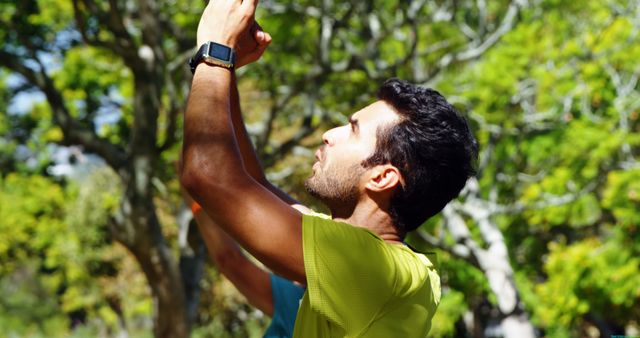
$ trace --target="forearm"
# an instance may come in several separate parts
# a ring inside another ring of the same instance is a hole
[[[238,146],[241,154],[244,167],[248,174],[260,183],[266,181],[259,159],[248,135],[241,112],[240,98],[237,86],[237,78],[234,72],[232,75],[232,83],[230,91],[230,95],[231,99],[230,103],[231,117]]]
[[[237,77],[233,73],[231,91],[230,95],[231,99],[230,103],[231,117],[238,146],[246,172],[259,183],[264,186],[285,202],[292,205],[298,203],[297,201],[282,191],[271,184],[266,178],[258,157],[247,132],[242,115],[239,94],[237,86]]]
[[[204,64],[200,64],[196,70],[185,116],[185,125],[181,179],[182,185],[212,218],[221,227],[242,246],[271,269],[290,279],[304,282],[304,269],[302,261],[301,232],[301,215],[287,204],[279,202],[277,197],[265,187],[260,185],[246,173],[236,143],[230,113],[230,88],[232,77],[229,70]],[[289,251],[284,252],[275,249],[283,246],[281,243],[291,243],[293,252]],[[278,225],[273,227],[261,227],[257,225],[266,220]]]
[[[273,309],[273,303],[271,294],[269,274],[251,261],[242,251],[235,241],[220,228],[213,221],[205,212],[201,211],[194,215],[197,224],[210,256],[217,268],[247,299],[251,304],[268,315],[272,317]]]
[[[207,178],[214,183],[233,182],[235,176],[246,174],[242,171],[243,166],[236,142],[230,115],[230,89],[232,85],[232,70],[211,66],[201,63],[195,73],[185,115],[182,170],[181,178],[189,193],[199,202],[204,182]]]
[[[216,223],[240,245],[274,271],[290,279],[304,282],[306,278],[302,250],[302,216],[247,173],[237,143],[231,113],[231,91],[234,86],[232,70],[200,63],[196,69],[185,116],[183,154],[181,178],[182,185]],[[254,21],[257,0],[218,0],[209,2],[202,15],[198,28],[198,45],[211,41],[233,48],[237,47]]]
[[[220,270],[226,270],[228,266],[233,266],[227,262],[237,261],[243,259],[247,259],[240,248],[230,236],[225,233],[222,229],[215,224],[211,218],[206,215],[203,211],[199,211],[194,217],[211,258]],[[220,271],[224,273],[226,271]]]
[[[248,183],[247,178],[238,147],[231,117],[232,93],[237,97],[237,90],[234,78],[234,65],[233,50],[239,50],[237,67],[252,59],[244,52],[237,49],[252,39],[251,27],[255,26],[255,12],[258,0],[222,0],[208,3],[201,16],[197,31],[197,46],[202,46],[209,41],[217,44],[216,50],[220,51],[222,65],[231,65],[227,68],[209,65],[204,57],[195,69],[185,115],[183,151],[183,167],[181,178],[183,185],[198,202],[208,190],[214,187],[224,189],[224,185]],[[200,187],[206,181],[212,182],[205,187]]]

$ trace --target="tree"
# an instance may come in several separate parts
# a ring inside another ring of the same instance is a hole
[[[50,114],[52,128],[59,131],[58,144],[81,146],[84,151],[99,155],[117,174],[123,192],[118,207],[109,223],[112,236],[135,256],[151,288],[155,306],[155,332],[157,337],[185,337],[189,333],[188,309],[197,299],[190,296],[198,293],[186,293],[184,281],[199,280],[197,265],[183,276],[163,236],[154,199],[154,180],[165,180],[171,169],[163,155],[176,145],[179,113],[186,95],[188,72],[182,67],[185,52],[191,52],[194,35],[183,32],[183,27],[195,27],[198,5],[185,1],[170,7],[168,3],[111,1],[102,3],[90,1],[23,1],[2,6],[0,35],[7,41],[0,52],[0,64],[25,79],[24,89],[34,88],[45,94]],[[118,124],[106,126],[100,124],[98,119],[109,114],[117,116]],[[182,20],[173,21],[173,14],[182,9],[192,9],[179,16]]]
[[[155,330],[157,336],[184,336],[188,331],[187,304],[195,299],[185,300],[183,279],[163,237],[154,202],[154,179],[166,180],[169,173],[163,154],[169,154],[178,140],[178,117],[186,97],[188,76],[182,63],[193,50],[193,31],[199,10],[194,2],[110,1],[106,3],[79,0],[70,2],[61,1],[27,1],[3,7],[2,37],[7,41],[0,52],[1,65],[22,76],[25,89],[35,88],[44,93],[51,112],[52,128],[59,130],[58,142],[65,145],[81,145],[84,151],[97,154],[118,174],[123,193],[119,206],[109,225],[112,235],[135,256],[148,279],[157,308]],[[501,25],[493,30],[481,26],[482,33],[467,39],[460,28],[443,29],[440,36],[421,37],[418,27],[427,23],[426,18],[435,19],[434,31],[438,30],[439,14],[448,13],[443,19],[464,21],[454,3],[436,7],[417,1],[408,6],[374,2],[353,4],[325,1],[319,9],[303,3],[266,4],[266,9],[277,13],[264,24],[282,25],[283,20],[299,15],[301,10],[311,19],[299,30],[312,36],[307,42],[291,40],[272,52],[267,64],[292,57],[296,53],[312,45],[319,56],[312,62],[289,62],[291,69],[267,66],[255,73],[273,81],[288,76],[290,90],[284,95],[279,95],[277,82],[269,83],[271,105],[266,128],[256,139],[266,165],[271,165],[319,127],[330,109],[338,109],[345,104],[335,104],[362,89],[371,89],[375,85],[363,76],[377,82],[390,74],[417,74],[409,78],[423,82],[433,78],[447,66],[477,57],[509,29],[521,4],[516,2],[508,8]],[[320,97],[324,92],[312,90],[337,80],[341,74],[356,74],[359,78],[348,93],[309,105],[313,97]],[[298,132],[276,144],[270,138],[275,122],[288,119],[296,107],[304,106]],[[97,123],[106,114],[116,114],[118,122],[109,126]],[[382,60],[405,47],[410,47],[410,53],[403,53],[391,63]],[[286,30],[275,28],[274,36],[284,43]],[[487,13],[476,12],[480,26],[486,24]],[[354,38],[354,33],[371,37],[369,44]],[[386,9],[381,16],[373,15],[374,6]],[[446,38],[451,42],[433,47],[432,43]],[[387,50],[376,51],[376,44],[388,44]],[[429,52],[433,55],[426,62],[419,58]],[[414,60],[412,70],[403,65],[409,60]],[[392,35],[402,31],[401,43]],[[328,48],[342,40],[345,45]],[[309,98],[302,91],[313,93]]]
[[[445,210],[443,227],[433,229],[434,237],[422,233],[424,239],[479,267],[487,276],[503,318],[504,312],[500,293],[517,302],[512,291],[516,287],[538,326],[554,336],[585,336],[590,326],[604,335],[624,334],[624,326],[638,315],[628,306],[638,303],[637,287],[617,286],[625,295],[628,305],[614,296],[615,275],[639,272],[638,263],[630,259],[636,249],[621,242],[618,232],[627,227],[628,217],[636,212],[610,212],[636,205],[632,198],[634,187],[618,192],[619,183],[637,175],[637,124],[634,111],[638,109],[637,88],[637,67],[633,61],[637,54],[637,20],[633,13],[638,4],[610,1],[591,5],[542,3],[543,12],[528,12],[520,25],[504,37],[500,45],[490,51],[464,75],[451,81],[451,86],[480,128],[478,133],[484,149],[481,155],[478,182],[469,181],[464,199]],[[516,269],[512,269],[502,263],[507,259],[515,262]],[[611,203],[612,191],[616,191],[616,208]],[[627,233],[632,239],[638,234],[631,228]],[[492,273],[500,284],[492,285]],[[613,255],[611,247],[622,248]]]
[[[617,332],[637,319],[638,289],[635,277],[638,273],[638,166],[638,36],[637,1],[561,2],[552,0],[474,1],[270,1],[264,0],[257,16],[263,27],[273,35],[274,42],[258,65],[239,69],[245,118],[269,178],[305,202],[301,181],[309,175],[307,163],[320,139],[318,132],[345,121],[347,115],[370,100],[383,79],[394,76],[437,88],[471,119],[481,146],[478,178],[469,182],[460,199],[451,204],[441,216],[426,223],[410,241],[419,248],[440,250],[445,295],[433,328],[436,336],[532,336],[541,332],[550,336],[583,335],[594,328],[603,335]],[[3,178],[22,171],[46,176],[51,159],[43,154],[50,143],[79,146],[83,152],[99,155],[117,176],[118,196],[103,226],[94,224],[133,254],[149,284],[154,305],[155,334],[159,337],[187,336],[198,306],[198,284],[203,268],[203,251],[190,234],[187,211],[176,207],[176,185],[173,168],[190,77],[185,63],[194,51],[194,31],[203,3],[196,1],[152,1],[28,0],[1,6],[0,78],[5,89],[0,97],[2,112],[13,94],[40,92],[47,102],[19,114],[0,114],[0,162]],[[26,165],[24,153],[35,159]],[[19,75],[21,81],[6,80]]]
[[[274,44],[273,53],[266,56],[267,60],[279,64],[290,64],[291,68],[274,70],[277,75],[267,74],[273,79],[285,78],[291,84],[278,87],[271,83],[267,84],[274,102],[269,110],[271,116],[285,112],[283,116],[291,116],[290,109],[294,112],[304,111],[303,118],[299,118],[297,135],[303,137],[323,125],[319,122],[336,115],[332,111],[344,111],[371,99],[371,94],[384,79],[396,76],[418,83],[435,84],[441,82],[446,73],[458,71],[485,54],[516,26],[518,18],[530,4],[522,1],[502,2],[489,6],[483,2],[456,2],[430,3],[423,1],[397,2],[368,1],[349,4],[341,2],[325,1],[317,5],[298,2],[266,5],[271,14],[264,27],[274,26],[271,20],[282,20],[277,14],[289,18],[296,16],[304,17],[306,25],[285,33],[295,37],[304,36],[305,40],[292,38],[284,45]],[[470,262],[484,272],[491,290],[497,298],[502,318],[503,331],[506,337],[534,337],[534,330],[524,308],[520,303],[506,244],[501,232],[482,208],[478,183],[472,180],[467,189],[467,199],[463,205],[468,210],[475,210],[473,221],[479,225],[489,247],[487,251],[471,239],[464,220],[450,207],[444,213],[447,229],[458,236],[457,240],[461,245],[454,250],[429,236],[423,236],[430,244],[445,249]],[[266,136],[273,128],[274,118],[269,118],[264,129]],[[309,97],[303,101],[307,106],[299,107],[299,101],[289,99],[296,96]],[[287,39],[275,31],[274,41]],[[303,55],[302,64],[293,59],[293,55]],[[311,37],[312,43],[302,42]],[[283,148],[276,148],[275,154]]]

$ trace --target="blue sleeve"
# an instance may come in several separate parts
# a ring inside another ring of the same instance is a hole
[[[264,336],[266,338],[289,338],[293,336],[293,330],[299,306],[300,300],[306,290],[288,280],[270,273],[271,290],[273,299],[274,311],[272,321]]]

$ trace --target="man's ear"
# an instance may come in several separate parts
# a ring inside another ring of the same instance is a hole
[[[369,178],[365,186],[366,189],[375,192],[382,192],[386,191],[391,192],[398,186],[403,184],[402,178],[399,170],[395,167],[389,164],[375,166],[375,167],[370,170]]]

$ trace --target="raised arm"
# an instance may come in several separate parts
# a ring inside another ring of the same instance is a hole
[[[286,203],[291,205],[295,205],[299,208],[306,208],[293,198],[276,187],[267,180],[257,155],[246,130],[242,114],[235,72],[232,76],[231,94],[231,117],[234,129],[235,135],[239,150],[241,154],[244,166],[247,173],[259,183],[277,196]],[[270,43],[271,39],[267,34],[268,40],[261,41],[258,43]]]
[[[240,98],[237,86],[237,79],[234,71],[232,74],[232,81],[230,89],[230,104],[231,118],[233,125],[235,136],[245,169],[250,176],[260,183],[267,182],[264,173],[257,155],[247,132],[242,115],[240,102]],[[270,35],[262,30],[262,29],[255,21],[254,23],[239,43],[236,49],[236,53],[238,60],[236,69],[258,60],[262,55],[272,40]]]
[[[258,157],[246,130],[241,110],[240,98],[237,86],[237,79],[234,72],[232,76],[230,111],[236,139],[245,169],[250,176],[285,202],[291,205],[295,205],[300,209],[307,209],[290,196],[279,189],[269,182],[266,178]],[[262,55],[272,40],[271,36],[267,33],[263,31],[259,24],[254,23],[247,35],[239,45],[237,50],[238,62],[237,68],[258,60]]]
[[[231,91],[235,84],[232,70],[201,63],[197,66],[185,115],[182,183],[191,195],[200,203],[207,214],[241,245],[271,269],[289,279],[305,283],[305,276],[302,251],[301,214],[279,198],[250,175],[244,165],[235,135],[231,113]],[[240,37],[252,24],[257,0],[217,0],[209,3],[202,16],[198,30],[198,42],[213,41],[236,48]]]

